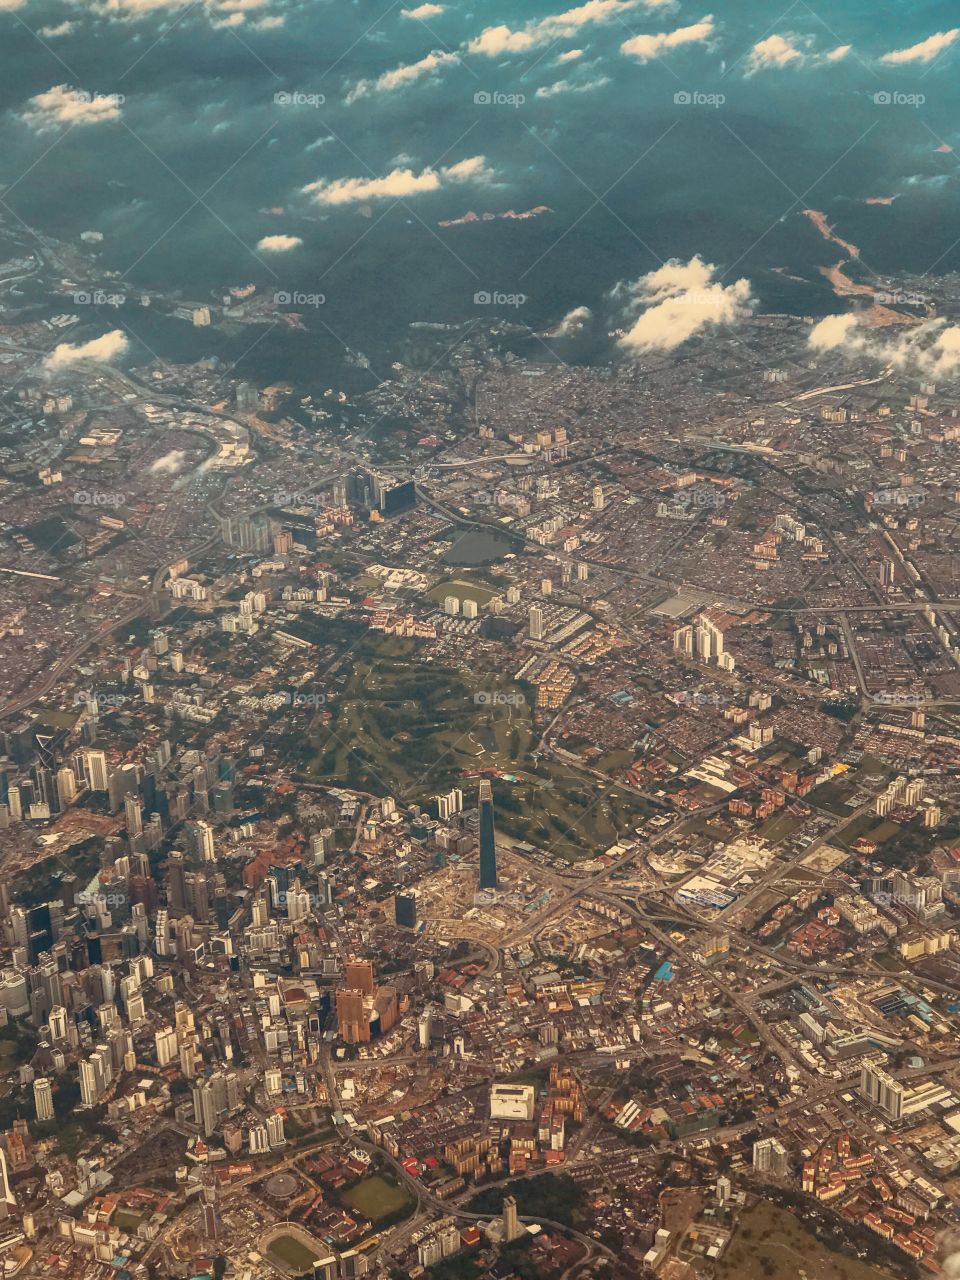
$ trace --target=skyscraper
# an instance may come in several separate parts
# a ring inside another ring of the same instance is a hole
[[[521,1233],[518,1219],[517,1204],[515,1198],[511,1196],[506,1196],[503,1202],[502,1218],[503,1240],[509,1242],[517,1238]]]
[[[479,883],[481,889],[496,889],[498,885],[496,853],[496,838],[494,820],[494,810],[491,783],[482,780],[479,787]]]

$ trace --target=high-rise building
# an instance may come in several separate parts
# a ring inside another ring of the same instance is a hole
[[[509,1242],[517,1238],[521,1233],[518,1216],[516,1199],[511,1196],[506,1196],[503,1202],[502,1221],[503,1241]]]
[[[479,789],[479,884],[481,889],[496,889],[498,885],[494,809],[491,782],[481,781]]]
[[[776,1176],[783,1176],[788,1171],[789,1163],[788,1153],[780,1141],[774,1138],[766,1138],[753,1143],[753,1168],[760,1172],[769,1172]]]
[[[529,608],[529,632],[530,638],[536,641],[541,641],[543,637],[544,616],[543,610],[540,606],[534,605]]]
[[[89,750],[84,753],[84,765],[87,784],[91,791],[107,792],[109,788],[109,782],[106,755],[103,750]]]
[[[405,928],[415,928],[417,923],[417,906],[416,895],[412,893],[396,894],[395,903],[395,921],[398,926]]]
[[[36,1112],[36,1117],[39,1122],[48,1121],[54,1119],[54,1106],[51,1082],[48,1078],[40,1076],[34,1080],[34,1097]]]

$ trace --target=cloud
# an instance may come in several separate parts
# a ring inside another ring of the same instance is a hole
[[[30,99],[23,118],[32,127],[40,131],[52,129],[60,125],[85,125],[119,120],[121,98],[115,95],[99,95],[77,90],[65,84],[60,84]]]
[[[175,474],[181,469],[186,458],[185,452],[181,450],[172,450],[166,454],[156,459],[148,468],[149,474]]]
[[[0,12],[7,11],[14,11],[22,8],[26,0],[0,0]]]
[[[66,20],[56,25],[41,27],[38,33],[41,38],[48,39],[53,39],[69,35],[76,29],[77,23]],[[4,7],[1,0],[0,1],[0,11]]]
[[[299,237],[283,234],[273,234],[263,237],[257,244],[258,251],[270,253],[281,253],[290,251],[301,246],[303,242]]]
[[[82,344],[59,344],[44,362],[45,371],[52,373],[84,361],[106,363],[124,355],[129,348],[129,342],[125,334],[118,328]]]
[[[601,76],[593,80],[578,83],[563,79],[546,86],[539,87],[536,91],[536,97],[545,99],[566,94],[587,92],[605,86],[611,82],[607,76]]]
[[[925,40],[905,49],[895,50],[883,55],[881,62],[893,65],[913,63],[930,63],[955,42],[960,34],[960,28],[955,28],[950,30],[936,33]]]
[[[658,57],[667,50],[691,43],[701,43],[707,41],[714,32],[713,15],[707,15],[697,23],[669,32],[637,35],[623,42],[620,47],[623,54],[636,58],[642,62],[646,62]]]
[[[855,312],[828,316],[816,324],[811,331],[808,338],[809,345],[817,350],[834,350],[843,348],[849,350],[861,350],[865,344],[865,340],[861,334],[855,332],[859,327],[859,319]]]
[[[593,313],[589,307],[582,305],[574,308],[565,314],[559,323],[547,333],[547,337],[554,338],[567,338],[574,337],[580,334],[586,326],[590,324],[593,319]]]
[[[248,14],[265,7],[271,0],[210,0],[205,4],[196,5],[195,0],[91,0],[88,6],[96,15],[122,21],[132,22],[166,12],[172,13],[190,9],[205,13],[215,29],[230,29],[244,24]],[[263,16],[250,24],[251,29],[264,30],[283,25],[283,18],[279,16]]]
[[[673,0],[587,0],[583,4],[559,14],[529,22],[519,29],[513,29],[504,24],[486,28],[468,44],[468,51],[475,54],[495,57],[511,53],[521,53],[554,40],[573,37],[584,28],[593,25],[602,25],[618,19],[643,4],[648,8],[660,8]]]
[[[398,67],[383,74],[375,80],[360,80],[346,98],[348,103],[374,92],[388,92],[398,90],[425,78],[430,77],[441,67],[459,62],[459,56],[449,52],[434,50],[415,63]]]
[[[439,190],[448,183],[483,182],[492,180],[493,174],[487,167],[483,156],[475,156],[441,169],[426,167],[418,173],[406,166],[395,168],[382,177],[364,178],[348,178],[331,181],[316,181],[304,187],[303,191],[319,204],[337,206],[368,200],[385,198],[402,199]]]
[[[742,278],[727,286],[713,280],[717,268],[696,256],[685,263],[674,259],[632,284],[615,290],[615,296],[627,295],[630,314],[643,307],[620,340],[621,347],[634,352],[672,350],[707,326],[736,323],[749,314],[751,287],[749,281]]]
[[[820,351],[835,351],[847,355],[868,356],[890,367],[906,369],[933,380],[955,377],[960,368],[960,325],[950,325],[942,318],[931,320],[894,333],[890,329],[864,330],[856,313],[828,316],[813,327],[808,338],[809,346]]]
[[[561,53],[556,60],[557,63],[562,64],[568,63],[580,59],[583,55],[583,50],[579,48],[575,48]]]
[[[753,45],[747,65],[746,75],[750,76],[762,70],[783,68],[799,61],[802,62],[805,56],[802,50],[797,47],[794,36],[783,36],[775,34]]]
[[[445,6],[434,3],[424,3],[414,8],[401,10],[401,16],[407,19],[418,20],[423,20],[441,15],[445,10]]]
[[[845,58],[852,50],[852,45],[848,44],[839,46],[834,49],[825,55],[825,60],[829,62],[836,62]]]

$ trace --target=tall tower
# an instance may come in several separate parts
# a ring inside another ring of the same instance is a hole
[[[496,889],[498,885],[496,853],[496,840],[494,820],[494,809],[491,784],[487,781],[481,781],[479,788],[479,884],[481,889]]]
[[[511,1196],[506,1196],[503,1201],[502,1222],[503,1233],[502,1237],[505,1242],[509,1242],[517,1238],[520,1233],[518,1218],[517,1204],[515,1198]]]

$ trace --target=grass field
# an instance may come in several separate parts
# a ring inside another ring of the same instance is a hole
[[[462,601],[467,598],[474,601],[481,607],[487,605],[495,593],[492,589],[474,582],[466,578],[455,577],[446,579],[438,583],[426,593],[427,598],[440,606],[448,595],[453,595]]]
[[[799,1274],[808,1280],[890,1280],[890,1273],[857,1260],[831,1251],[789,1213],[767,1202],[760,1202],[745,1213],[735,1234],[716,1270],[717,1280],[795,1280]]]
[[[563,764],[544,759],[534,761],[535,731],[525,691],[502,675],[459,673],[420,662],[414,642],[370,639],[357,648],[349,678],[331,706],[331,723],[319,727],[313,741],[312,776],[423,804],[455,784],[469,792],[475,784],[465,775],[497,770],[517,776],[517,783],[495,783],[498,830],[517,839],[527,840],[572,861],[596,855],[627,833],[648,813],[642,802],[614,785],[606,788]]]
[[[363,1179],[355,1186],[343,1194],[343,1199],[375,1224],[385,1218],[413,1205],[412,1196],[402,1187],[378,1174]]]
[[[299,1274],[312,1271],[316,1255],[298,1240],[291,1235],[280,1235],[270,1244],[268,1253],[273,1254]]]

